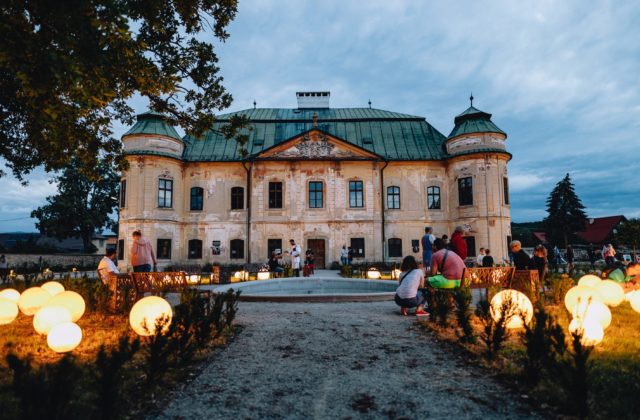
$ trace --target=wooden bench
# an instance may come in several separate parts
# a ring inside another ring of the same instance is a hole
[[[504,288],[510,288],[515,271],[515,267],[490,267],[486,268],[465,268],[463,271],[461,283],[461,287],[468,287],[472,289],[487,289],[491,287],[498,286]]]

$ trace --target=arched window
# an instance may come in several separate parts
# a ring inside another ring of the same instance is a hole
[[[202,257],[202,241],[197,239],[193,239],[188,241],[188,259],[201,259]]]
[[[396,186],[391,186],[387,188],[387,208],[390,209],[400,209],[400,187]]]
[[[388,241],[388,253],[389,257],[402,257],[402,240],[398,238],[389,238]]]
[[[244,188],[242,187],[235,187],[231,188],[231,209],[234,210],[240,210],[244,209]]]
[[[199,211],[203,210],[203,188],[196,187],[191,188],[190,201],[190,211]]]
[[[244,240],[240,239],[235,239],[230,241],[230,258],[233,259],[244,259]]]
[[[441,209],[441,192],[440,187],[436,186],[429,186],[427,189],[427,199],[428,209]]]

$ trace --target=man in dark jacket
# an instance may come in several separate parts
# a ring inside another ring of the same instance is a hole
[[[467,257],[467,247],[466,242],[463,237],[464,231],[462,226],[457,226],[454,232],[451,237],[450,242],[450,249],[456,253],[464,261]]]
[[[527,253],[521,248],[521,241],[513,240],[510,245],[512,251],[514,264],[516,270],[531,270],[535,269],[534,265],[531,259]]]

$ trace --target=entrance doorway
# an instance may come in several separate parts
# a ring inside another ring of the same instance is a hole
[[[307,239],[307,250],[311,249],[314,253],[315,259],[315,269],[325,269],[325,239]],[[304,262],[304,256],[303,259]]]

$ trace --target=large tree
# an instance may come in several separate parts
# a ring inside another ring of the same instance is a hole
[[[585,208],[575,191],[568,173],[564,178],[556,184],[555,188],[551,192],[546,202],[548,215],[543,222],[547,236],[551,242],[565,247],[573,236],[574,232],[583,231],[587,220],[584,210]]]
[[[82,239],[85,251],[92,251],[91,239],[95,232],[112,227],[113,221],[109,218],[117,204],[119,177],[110,164],[103,160],[96,167],[91,169],[92,176],[88,176],[81,163],[78,159],[74,159],[69,166],[51,182],[57,182],[58,194],[47,197],[47,204],[34,210],[30,216],[39,219],[35,226],[41,233],[55,237],[60,240],[72,237],[78,237]]]
[[[133,123],[134,111],[126,102],[135,94],[148,98],[151,108],[168,115],[173,123],[182,126],[188,133],[198,135],[212,125],[215,111],[228,107],[232,99],[222,84],[213,43],[227,40],[226,28],[237,12],[237,0],[63,0],[52,2],[48,0],[5,0],[0,3],[0,139],[0,155],[17,178],[21,179],[34,168],[41,165],[48,171],[62,170],[74,157],[82,162],[82,168],[93,168],[101,159],[126,166],[121,154],[121,143],[112,137],[111,124],[116,119],[127,125]],[[228,126],[227,137],[234,137],[242,121],[238,118]],[[246,140],[243,136],[236,139],[241,143]]]
[[[617,228],[617,231],[615,235],[615,238],[618,244],[627,246],[633,248],[634,252],[640,248],[640,218],[632,218],[622,222]]]

